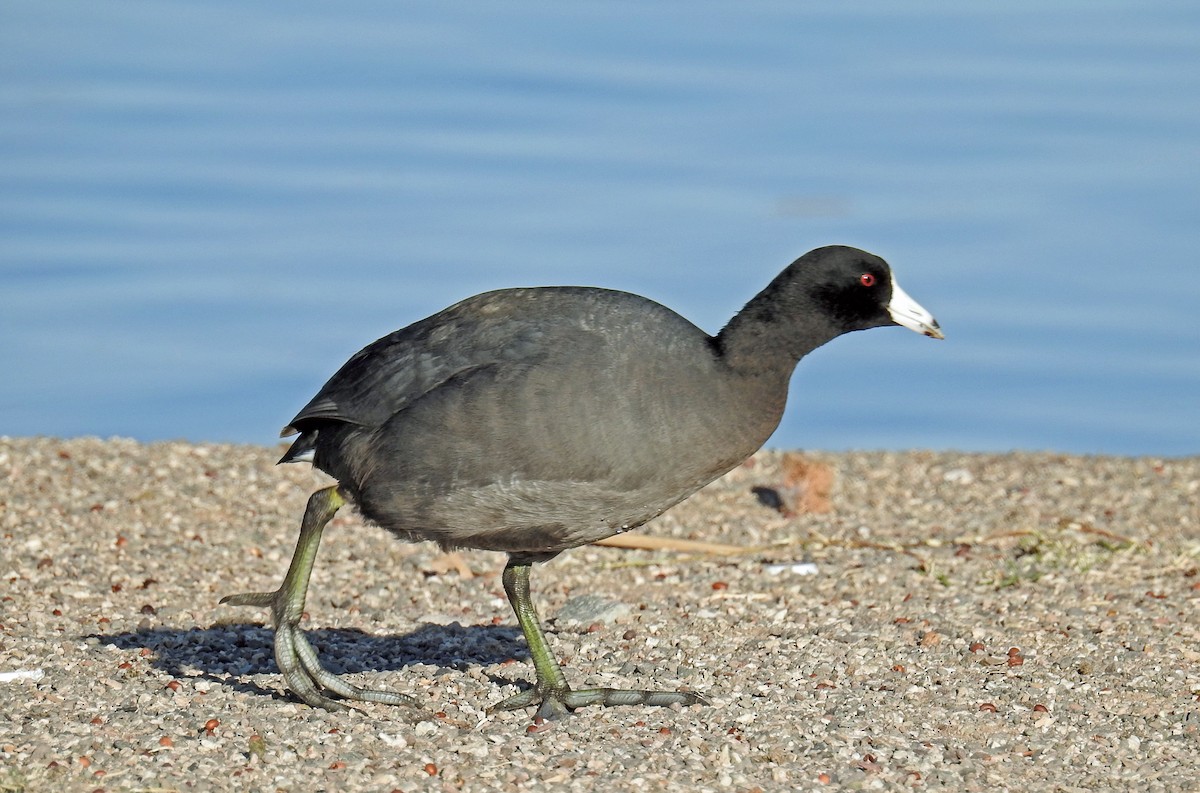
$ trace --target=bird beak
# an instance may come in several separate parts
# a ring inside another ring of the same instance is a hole
[[[929,311],[924,308],[899,287],[893,279],[892,288],[892,297],[887,309],[893,321],[897,324],[929,337],[937,339],[945,338],[936,320]]]

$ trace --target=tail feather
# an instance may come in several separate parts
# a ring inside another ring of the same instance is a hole
[[[315,454],[315,447],[318,434],[318,430],[309,430],[301,434],[292,444],[287,451],[280,459],[277,464],[301,462],[313,462]]]

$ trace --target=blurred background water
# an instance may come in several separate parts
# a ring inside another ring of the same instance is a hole
[[[906,290],[937,315],[949,339],[937,343],[896,328],[849,335],[814,353],[797,369],[787,418],[769,445],[792,448],[937,448],[1171,455],[1200,454],[1200,263],[1200,5],[1191,2],[1017,1],[1001,4],[946,2],[450,2],[16,2],[0,5],[0,435],[100,435],[268,443],[334,370],[363,344],[475,292],[511,285],[591,284],[645,293],[712,332],[796,255],[828,242],[858,245],[888,258]]]

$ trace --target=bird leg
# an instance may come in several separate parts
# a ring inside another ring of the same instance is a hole
[[[530,596],[529,580],[531,563],[510,559],[503,572],[503,586],[528,644],[536,675],[536,681],[533,687],[490,707],[489,711],[517,709],[536,704],[540,705],[534,717],[550,720],[560,718],[577,708],[590,705],[646,705],[659,706],[677,704],[709,704],[695,693],[598,688],[574,690],[570,688],[560,667],[551,651]]]
[[[417,700],[401,694],[360,688],[342,680],[322,667],[315,649],[298,626],[303,613],[310,576],[324,528],[347,499],[335,485],[313,493],[308,502],[295,551],[288,570],[280,587],[273,592],[236,594],[222,598],[221,604],[268,607],[271,611],[275,631],[274,652],[276,661],[286,684],[297,697],[310,706],[334,710],[345,710],[347,705],[322,693],[321,688],[344,699],[417,706]]]

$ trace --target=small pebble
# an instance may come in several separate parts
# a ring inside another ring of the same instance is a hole
[[[21,669],[5,672],[0,672],[0,683],[5,683],[21,681],[25,681],[36,682],[42,680],[45,676],[44,669]]]
[[[764,570],[768,575],[777,576],[787,572],[792,575],[803,576],[816,575],[819,571],[818,567],[815,563],[809,562],[798,562],[800,563],[778,564],[769,564],[764,566]]]

